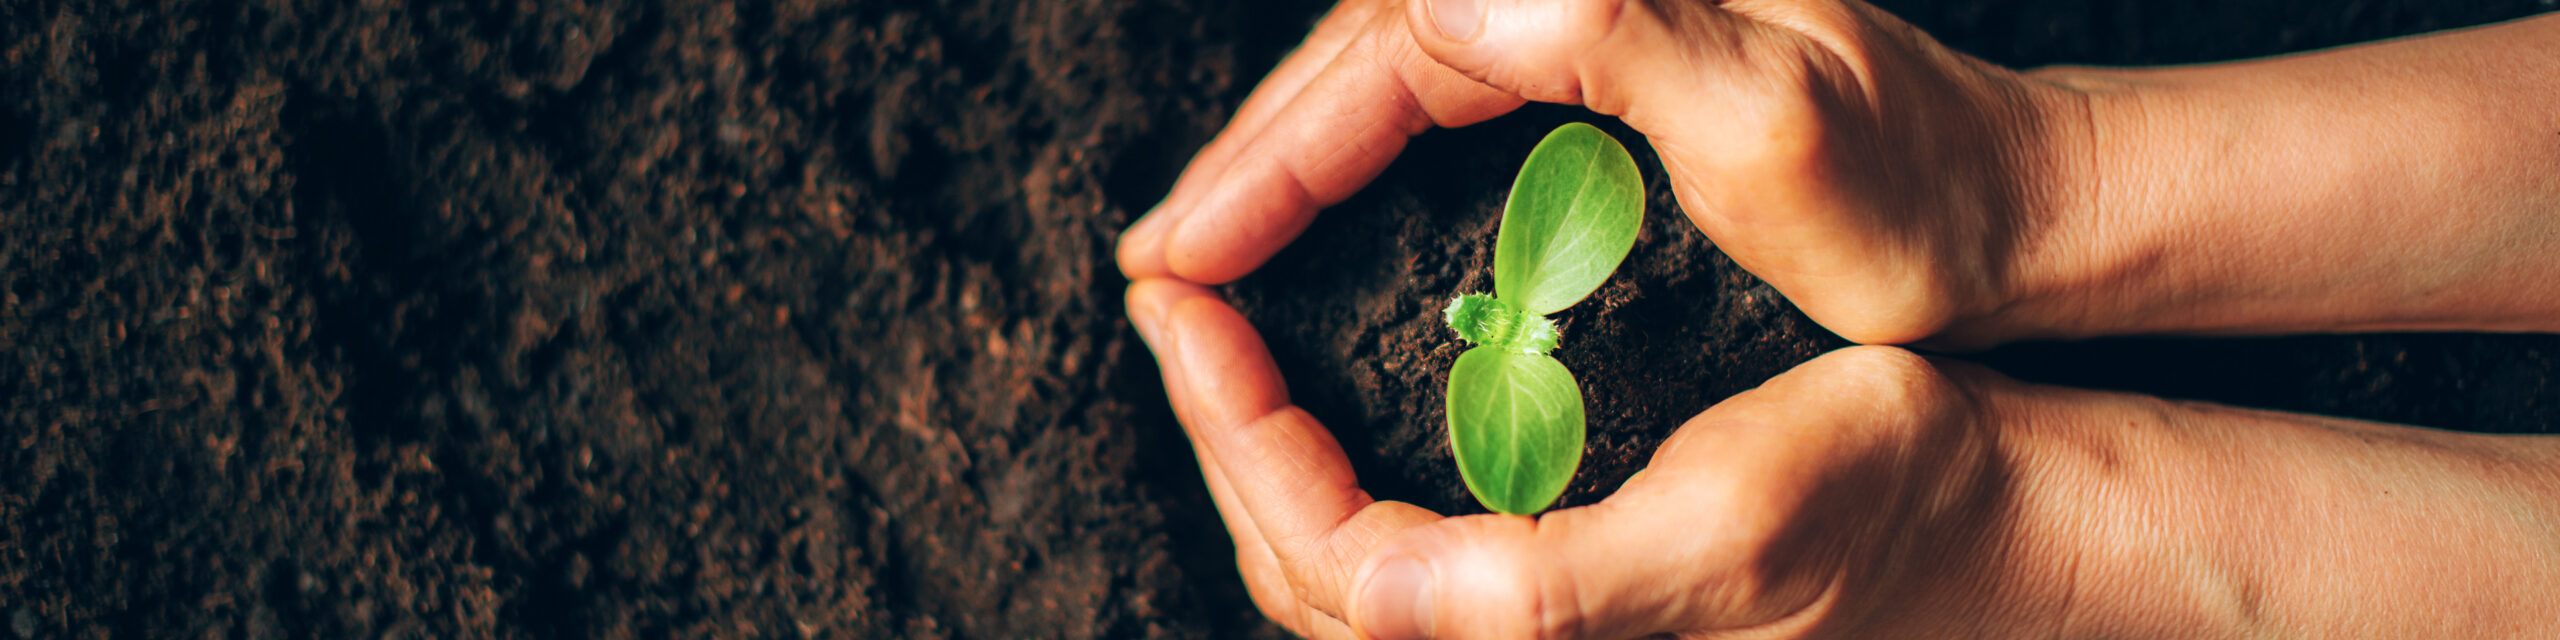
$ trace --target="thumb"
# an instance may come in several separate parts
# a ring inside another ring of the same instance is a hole
[[[1994,503],[1989,468],[1998,458],[1974,429],[1983,421],[1964,381],[1982,373],[1949,373],[1920,356],[1888,347],[1855,347],[1826,354],[1712,407],[1665,440],[1646,469],[1600,503],[1529,517],[1494,515],[1453,518],[1406,530],[1370,550],[1356,579],[1347,621],[1373,638],[1621,638],[1704,629],[1743,629],[1784,637],[1802,633],[1832,616],[1856,617],[1871,598],[1842,592],[1851,580],[1879,589],[1882,553],[1943,526],[1966,527],[1986,516],[1967,510]]]
[[[1347,619],[1366,637],[1387,640],[1419,638],[1628,638],[1693,629],[1757,626],[1791,618],[1818,598],[1820,590],[1791,580],[1768,580],[1763,570],[1788,563],[1769,556],[1780,510],[1769,504],[1744,504],[1746,493],[1691,480],[1684,488],[1642,477],[1602,504],[1548,513],[1540,520],[1504,514],[1453,518],[1403,532],[1372,552],[1358,573]],[[1700,511],[1727,514],[1710,520],[1693,517]]]
[[[1710,83],[1748,82],[1753,58],[1780,34],[1702,0],[1423,0],[1408,4],[1407,23],[1420,47],[1436,60],[1476,80],[1533,101],[1582,105],[1599,113],[1616,116],[1652,136],[1667,135],[1678,118],[1701,110],[1721,111],[1713,97],[1757,94],[1763,91],[1717,91]]]

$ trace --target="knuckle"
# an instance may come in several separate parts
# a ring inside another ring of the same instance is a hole
[[[1505,623],[1493,626],[1508,636],[1543,640],[1587,637],[1592,631],[1588,626],[1595,616],[1582,596],[1608,585],[1588,583],[1595,577],[1577,569],[1581,564],[1559,560],[1579,541],[1590,540],[1594,529],[1607,526],[1609,507],[1595,506],[1556,512],[1532,525],[1510,521],[1488,523],[1483,539],[1513,560],[1509,565],[1519,572],[1507,581],[1510,592],[1500,599],[1512,604],[1487,613],[1511,617]]]
[[[1874,19],[1861,3],[1843,2],[1832,0],[1755,0],[1735,3],[1732,7],[1737,12],[1755,21],[1801,36],[1819,48],[1844,57],[1853,63],[1869,60],[1877,25]]]
[[[1572,33],[1579,34],[1586,42],[1604,37],[1616,30],[1620,22],[1627,14],[1628,4],[1639,0],[1570,0],[1565,3],[1568,11],[1566,24]]]
[[[1933,403],[1952,385],[1939,367],[1925,357],[1898,347],[1863,345],[1842,349],[1829,358],[1841,374],[1840,379],[1886,411],[1918,409]]]
[[[1526,636],[1540,640],[1566,640],[1587,637],[1589,618],[1581,606],[1573,602],[1558,602],[1556,598],[1550,597],[1542,590],[1535,607],[1530,610],[1540,612]]]
[[[1262,562],[1243,552],[1239,552],[1239,570],[1246,585],[1249,596],[1259,610],[1270,619],[1286,623],[1296,616],[1303,607],[1297,593],[1290,586],[1277,567],[1266,562]]]
[[[1522,631],[1521,636],[1541,640],[1558,640],[1584,637],[1589,617],[1574,594],[1579,587],[1574,576],[1569,574],[1560,579],[1529,583],[1541,586],[1525,586],[1527,606],[1518,609],[1528,616],[1514,627]]]
[[[1478,74],[1484,82],[1506,88],[1526,99],[1550,103],[1586,104],[1586,79],[1594,74],[1585,66],[1609,63],[1589,56],[1615,34],[1628,16],[1627,4],[1638,0],[1555,0],[1547,2],[1523,3],[1518,14],[1500,21],[1509,28],[1498,36],[1505,41],[1502,47],[1507,53]]]
[[[1631,14],[1629,5],[1640,0],[1567,0],[1559,3],[1561,15],[1554,17],[1560,26],[1546,44],[1551,55],[1545,59],[1561,61],[1589,61],[1588,52],[1599,50],[1603,44],[1620,32],[1624,22]],[[1555,75],[1567,76],[1556,81],[1560,87],[1573,93],[1579,103],[1582,92],[1581,77],[1589,75],[1569,64],[1559,66]]]

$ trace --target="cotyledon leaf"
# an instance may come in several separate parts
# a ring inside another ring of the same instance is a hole
[[[1451,371],[1447,404],[1453,451],[1466,485],[1479,501],[1496,512],[1527,515],[1542,511],[1564,492],[1578,466],[1586,431],[1582,394],[1570,372],[1551,356],[1491,347],[1476,347],[1461,354]]]
[[[1509,195],[1499,227],[1495,259],[1495,296],[1539,316],[1567,308],[1593,292],[1622,262],[1635,241],[1642,219],[1645,195],[1638,170],[1630,154],[1617,140],[1592,125],[1572,122],[1551,132],[1531,151]]]

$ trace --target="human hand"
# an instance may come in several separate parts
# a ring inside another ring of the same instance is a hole
[[[1650,466],[1601,503],[1531,517],[1486,515],[1446,518],[1406,503],[1374,500],[1360,489],[1344,454],[1320,423],[1290,404],[1278,372],[1251,326],[1212,292],[1193,284],[1154,278],[1131,286],[1130,315],[1158,356],[1173,407],[1191,436],[1212,495],[1236,542],[1240,569],[1259,608],[1289,629],[1309,637],[1597,638],[1754,629],[1793,637],[1821,630],[1930,630],[1988,620],[2014,626],[2050,612],[2034,599],[2052,593],[1991,557],[2009,549],[2038,547],[2005,534],[2009,464],[1964,388],[1974,373],[1952,375],[1906,351],[1877,347],[1835,352],[1725,402],[1681,428],[1656,454]]]
[[[2039,225],[2028,218],[2061,192],[2069,149],[2078,143],[2076,94],[1952,52],[1891,16],[1854,0],[1625,1],[1621,0],[1485,0],[1478,11],[1458,9],[1459,0],[1406,4],[1393,0],[1350,0],[1337,7],[1254,92],[1227,127],[1186,169],[1168,199],[1123,237],[1118,259],[1132,280],[1165,276],[1214,285],[1252,271],[1302,231],[1319,208],[1341,201],[1376,176],[1412,136],[1432,126],[1465,126],[1511,111],[1527,100],[1578,104],[1619,118],[1646,135],[1670,174],[1672,189],[1691,219],[1741,265],[1772,284],[1824,326],[1858,342],[1975,345],[2001,340],[2003,324],[1971,321],[2002,308],[2022,245]]]
[[[1450,518],[1362,492],[1343,452],[1322,425],[1290,403],[1279,374],[1253,328],[1213,292],[1191,283],[1151,278],[1129,288],[1129,315],[1157,356],[1175,412],[1187,430],[1257,606],[1297,634],[1322,638],[1621,638],[1667,633],[1685,637],[2496,637],[2560,624],[2539,594],[2560,593],[2560,439],[2462,434],[2022,384],[1981,369],[1885,347],[1856,347],[1825,355],[1705,411],[1668,438],[1645,469],[1600,503],[1528,517],[1491,514]]]

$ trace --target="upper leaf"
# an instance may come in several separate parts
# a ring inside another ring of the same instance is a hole
[[[1447,406],[1452,449],[1468,489],[1490,510],[1513,514],[1534,514],[1546,508],[1565,490],[1579,465],[1585,435],[1585,416],[1581,393],[1569,370],[1546,354],[1530,354],[1499,348],[1478,347],[1462,353],[1451,370]]]
[[[1541,316],[1567,308],[1590,294],[1609,277],[1631,249],[1641,224],[1645,196],[1637,167],[1627,150],[1614,138],[1587,123],[1569,123],[1550,133],[1531,151],[1511,191],[1500,224],[1495,260],[1496,296]]]

